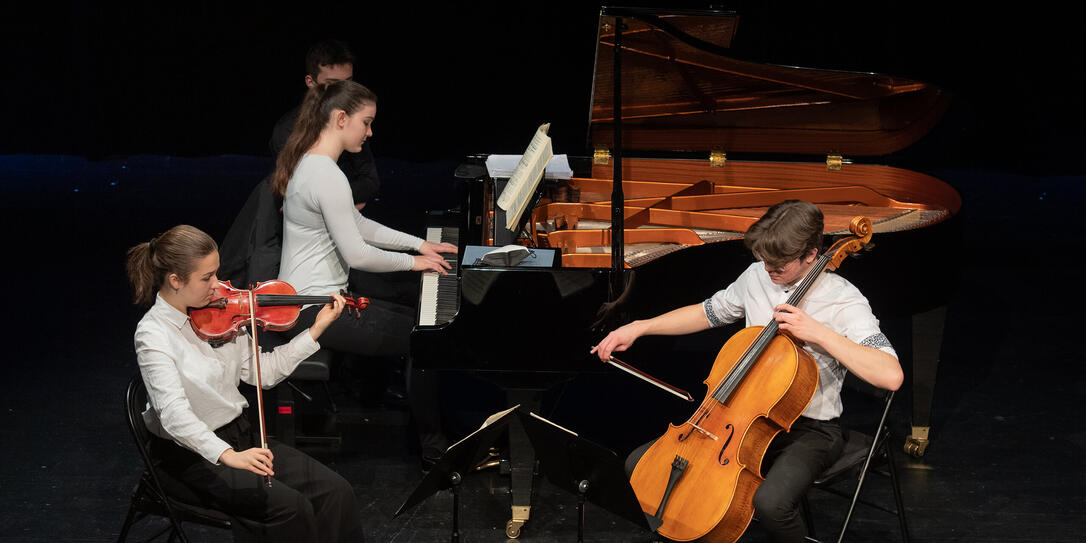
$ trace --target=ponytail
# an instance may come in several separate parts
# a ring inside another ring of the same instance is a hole
[[[284,198],[288,183],[302,157],[318,140],[323,129],[329,124],[332,113],[337,110],[343,110],[348,115],[352,115],[367,103],[376,104],[377,97],[371,90],[349,79],[328,84],[319,84],[312,87],[307,91],[290,135],[277,158],[275,170],[272,177],[272,190],[279,198]]]
[[[177,225],[155,239],[132,246],[127,252],[126,268],[133,294],[134,304],[146,306],[151,305],[158,290],[165,282],[169,274],[174,273],[183,278],[186,283],[198,260],[218,250],[216,242],[204,232],[194,227],[186,225]]]

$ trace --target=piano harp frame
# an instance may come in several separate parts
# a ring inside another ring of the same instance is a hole
[[[931,176],[890,166],[849,164],[838,170],[831,170],[821,163],[790,163],[729,160],[723,167],[710,166],[710,161],[626,158],[624,170],[623,192],[631,196],[622,203],[625,225],[622,243],[656,243],[694,246],[706,243],[694,229],[744,233],[769,206],[788,199],[801,199],[820,205],[826,215],[826,234],[846,229],[848,221],[857,214],[868,214],[879,224],[918,211],[937,211],[948,216],[956,214],[961,205],[960,196],[951,187]],[[613,184],[604,169],[593,166],[593,177],[576,177],[568,181],[568,187],[581,195],[580,202],[552,202],[535,208],[532,214],[531,233],[537,246],[561,249],[563,267],[605,267],[613,254],[593,249],[615,244],[610,229],[577,229],[581,220],[606,221],[616,212],[613,204],[593,197],[607,193]],[[924,227],[931,219],[922,219],[894,230]],[[554,222],[558,229],[548,232],[540,231],[539,225]],[[669,181],[646,180],[663,177]]]

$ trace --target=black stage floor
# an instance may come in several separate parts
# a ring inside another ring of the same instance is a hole
[[[120,410],[125,384],[136,371],[131,337],[141,312],[130,305],[123,273],[123,250],[181,221],[195,224],[220,239],[251,188],[270,165],[266,158],[231,156],[193,159],[141,156],[94,161],[62,156],[0,156],[0,220],[7,238],[3,271],[10,305],[5,311],[0,426],[5,460],[0,465],[0,539],[7,541],[109,541],[117,538],[141,466]],[[1031,177],[991,171],[949,170],[930,172],[958,188],[964,199],[963,281],[950,304],[935,400],[933,442],[922,460],[898,458],[903,467],[905,501],[915,541],[1086,541],[1086,426],[1082,418],[1086,389],[1077,337],[1081,333],[1080,270],[1073,262],[1084,247],[1076,216],[1086,190],[1084,177]],[[354,483],[369,541],[413,542],[449,540],[451,496],[442,492],[396,519],[392,515],[422,477],[407,412],[401,405],[346,377],[331,387],[341,410],[342,448],[306,448]],[[544,399],[543,414],[624,456],[632,446],[661,432],[636,423],[644,409],[670,401],[621,375],[579,378]],[[410,163],[382,159],[383,199],[371,208],[372,216],[404,228],[420,228],[422,210],[453,205],[452,162]],[[489,471],[467,477],[462,498],[462,542],[502,541],[509,514],[508,479]],[[576,541],[576,498],[539,479],[535,504],[521,541]],[[464,432],[479,424],[490,409],[487,388],[465,378],[449,377],[444,402],[465,406],[449,423]],[[628,522],[590,504],[586,516],[585,541],[650,542],[653,538]],[[861,511],[851,541],[894,541],[896,521],[877,511]],[[842,503],[815,495],[813,506],[821,533],[828,533],[843,514]],[[910,388],[906,385],[892,415],[898,451],[908,430]],[[230,535],[191,527],[195,541],[227,541]],[[165,524],[158,519],[143,522],[135,535],[148,535]],[[882,480],[870,481],[872,498],[886,497]],[[744,540],[761,541],[756,526]]]

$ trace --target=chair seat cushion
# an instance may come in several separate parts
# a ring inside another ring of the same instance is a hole
[[[842,452],[838,459],[825,470],[815,482],[816,485],[830,482],[842,474],[862,464],[868,453],[874,439],[870,436],[851,429],[846,436],[846,441]]]

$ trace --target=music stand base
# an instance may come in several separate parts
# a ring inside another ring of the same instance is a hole
[[[450,475],[449,479],[451,484],[451,490],[453,494],[453,518],[451,539],[452,543],[459,543],[460,539],[459,530],[459,507],[460,485],[462,478],[458,472],[454,471]]]

